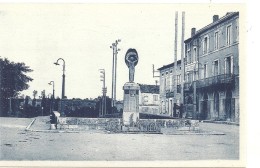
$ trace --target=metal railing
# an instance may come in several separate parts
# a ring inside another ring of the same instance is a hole
[[[196,87],[199,88],[205,87],[218,84],[228,84],[232,83],[233,79],[234,79],[233,76],[234,78],[233,74],[223,74],[219,75],[203,79],[197,81],[196,83]]]

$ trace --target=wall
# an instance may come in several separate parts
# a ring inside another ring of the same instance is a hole
[[[225,61],[226,58],[229,57],[231,58],[231,73],[235,75],[235,78],[233,86],[223,87],[225,88],[212,87],[209,89],[202,89],[197,92],[201,92],[200,97],[200,102],[204,101],[203,100],[203,94],[208,94],[208,115],[206,119],[215,120],[215,119],[220,120],[230,120],[234,122],[239,122],[239,76],[238,78],[239,72],[239,60],[238,24],[237,26],[238,20],[238,16],[232,18],[209,30],[205,32],[198,37],[201,41],[199,48],[199,63],[203,66],[207,63],[207,78],[212,77],[218,75],[214,73],[214,61],[218,60],[218,74],[226,74],[227,68]],[[202,46],[204,37],[209,37],[209,52],[203,55],[203,48]],[[219,48],[217,49],[214,48],[215,43],[214,38],[214,33],[219,31]],[[227,26],[231,25],[231,42],[229,46],[227,43]],[[214,102],[214,94],[219,94],[219,112],[217,112]],[[199,69],[200,79],[204,79],[204,71],[201,69]],[[229,103],[227,95],[231,90],[232,97]],[[227,110],[227,104],[231,105],[231,115]],[[199,111],[202,112],[202,106]],[[201,106],[202,103],[198,104]]]
[[[147,93],[142,93],[140,92],[141,99],[140,97],[139,102],[139,112],[145,113],[156,114],[160,114],[159,111],[159,105],[160,101],[159,98],[159,94]],[[157,100],[154,100],[154,96],[157,96]]]
[[[173,111],[174,102],[181,104],[182,102],[181,90],[182,88],[179,89],[180,93],[175,93],[176,98],[175,96],[174,98],[174,75],[176,75],[176,84],[177,82],[177,77],[178,75],[181,76],[181,60],[177,61],[177,72],[175,73],[174,63],[165,66],[159,69],[160,71],[160,114],[164,114],[170,116],[172,115]],[[181,82],[181,78],[180,77],[179,82]],[[181,85],[181,83],[178,83],[178,85]],[[171,103],[172,101],[172,105]]]

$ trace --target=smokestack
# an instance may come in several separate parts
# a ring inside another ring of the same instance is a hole
[[[213,22],[217,22],[215,21],[219,20],[219,15],[214,15],[213,18]]]
[[[195,35],[196,31],[196,28],[192,28],[191,31],[191,37]]]
[[[182,30],[181,45],[181,88],[185,87],[184,86],[184,72],[185,74],[184,69],[185,71],[184,62],[184,42],[185,26],[185,12],[182,12]],[[182,105],[184,101],[183,94],[184,96],[183,89],[181,89],[181,90],[181,103]],[[196,32],[196,29],[195,30]]]
[[[177,100],[176,99],[177,83],[176,77],[177,71],[177,48],[178,44],[177,46],[178,34],[178,13],[176,10],[175,15],[175,36],[174,45],[175,43],[174,52],[174,72],[173,76],[174,90],[174,102],[175,104]]]

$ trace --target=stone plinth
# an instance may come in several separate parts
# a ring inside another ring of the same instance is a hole
[[[123,116],[123,121],[124,125],[128,126],[132,126],[139,118],[139,94],[140,86],[137,84],[133,82],[128,82],[123,86],[124,94],[124,99]]]

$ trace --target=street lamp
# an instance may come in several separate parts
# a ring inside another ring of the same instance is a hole
[[[50,81],[48,84],[53,86],[53,91],[52,98],[56,97],[55,96],[54,83],[54,81]]]
[[[63,68],[62,83],[62,94],[61,98],[64,99],[65,97],[65,62],[63,58],[60,58],[53,64],[57,65],[61,65],[58,63],[60,59],[61,60],[63,61]]]
[[[112,49],[113,49],[113,56],[112,71],[112,94],[111,98],[112,98],[111,104],[112,102],[112,107],[114,107],[114,105],[116,98],[116,79],[117,73],[116,75],[117,71],[117,57],[118,51],[119,51],[121,50],[117,48],[118,43],[121,42],[121,39],[119,39],[114,42],[116,43],[111,43],[113,44],[109,47]]]
[[[63,68],[62,83],[62,94],[60,102],[60,105],[61,115],[64,116],[62,108],[62,99],[66,98],[65,97],[65,62],[63,58],[59,58],[54,64],[56,65],[60,65],[59,62],[61,59],[63,62]]]
[[[54,103],[55,94],[54,85],[54,81],[50,81],[48,84],[53,86],[52,100],[51,109],[51,111],[53,111]]]

